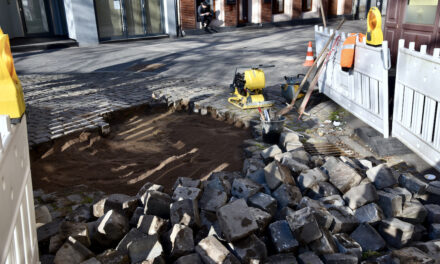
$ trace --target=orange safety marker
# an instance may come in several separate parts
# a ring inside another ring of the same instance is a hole
[[[305,64],[304,62],[303,66],[309,67],[313,66],[314,62],[313,52],[312,43],[313,42],[309,41],[307,52]]]

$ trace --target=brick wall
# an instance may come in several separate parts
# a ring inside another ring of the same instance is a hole
[[[226,4],[226,0],[225,2],[224,8],[225,12],[225,26],[236,26],[237,24],[237,5],[230,5]],[[237,1],[238,3],[238,0]]]
[[[196,26],[196,15],[195,4],[194,0],[180,0],[180,16],[182,29],[194,29]]]
[[[292,9],[293,7],[292,14],[292,18],[294,19],[296,18],[300,18],[302,13],[302,0],[293,0]]]
[[[262,0],[261,19],[261,20],[263,23],[272,22],[272,7],[271,3],[264,3],[264,0]]]

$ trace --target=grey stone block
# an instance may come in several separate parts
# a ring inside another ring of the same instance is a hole
[[[260,155],[265,161],[269,161],[274,159],[275,155],[282,153],[282,150],[277,146],[279,145],[273,145],[261,151]]]
[[[398,183],[397,182],[389,168],[385,164],[381,164],[377,166],[370,169],[366,172],[368,179],[372,182],[373,182],[377,189],[382,189],[393,186]]]
[[[217,210],[217,217],[221,228],[223,233],[228,241],[231,242],[238,240],[247,236],[258,229],[258,226],[246,203],[244,199],[240,199],[233,202],[223,206]]]
[[[124,194],[112,194],[106,198],[102,199],[93,205],[93,215],[98,218],[102,216],[110,210],[113,210],[121,214],[125,214],[129,218],[131,217],[138,205],[139,199],[136,197],[129,196]]]
[[[405,248],[398,250],[396,250],[392,251],[392,257],[400,263],[417,263],[432,264],[436,263],[436,261],[427,255],[427,254],[420,250],[414,247],[407,247],[409,248]]]
[[[339,191],[335,186],[328,182],[320,181],[322,182],[318,182],[305,192],[305,196],[306,195],[314,199],[321,199],[321,198],[335,195],[339,195],[340,193]]]
[[[414,225],[400,220],[396,218],[392,218],[390,219],[382,220],[379,226],[378,231],[387,242],[387,243],[396,248],[401,248],[411,241],[414,231]]]
[[[410,191],[409,192],[406,188],[400,187],[395,187],[393,188],[385,188],[384,191],[390,193],[397,195],[400,195],[402,198],[402,202],[405,203],[406,201],[410,201],[412,199],[412,195]]]
[[[361,223],[375,224],[384,219],[384,215],[382,209],[375,203],[370,203],[361,207],[357,208],[354,215],[358,220]]]
[[[277,210],[277,200],[275,199],[271,196],[260,192],[248,198],[248,205],[254,207],[258,208],[267,212],[272,216],[274,216]]]
[[[256,171],[245,176],[254,182],[259,184],[261,185],[266,184],[265,178],[264,169],[260,169]]]
[[[345,193],[343,197],[347,204],[351,209],[355,209],[364,205],[371,202],[375,202],[378,198],[375,187],[371,184],[363,184],[365,185],[361,185],[353,187],[347,192]]]
[[[341,196],[336,194],[336,195],[327,196],[319,199],[324,205],[325,206],[345,206],[345,202],[342,198]]]
[[[429,237],[431,240],[440,239],[440,223],[432,223],[434,224],[430,224],[429,229]]]
[[[427,217],[428,212],[422,204],[416,199],[411,200],[404,203],[402,212],[399,217],[401,219],[404,221],[409,222],[414,224],[418,223],[422,223],[424,222],[426,217]]]
[[[194,254],[188,254],[190,255],[183,256],[177,259],[174,263],[175,264],[203,264],[203,263],[200,257],[197,253],[192,253]]]
[[[256,236],[253,234],[247,237],[231,243],[234,252],[242,263],[260,263],[267,258],[267,252],[266,245]]]
[[[200,256],[202,260],[205,264],[215,264],[222,263],[239,264],[240,262],[222,243],[213,236],[208,236],[199,242],[195,249]]]
[[[304,150],[302,149],[296,149],[298,150],[291,151],[292,156],[292,160],[293,159],[301,163],[306,165],[309,164],[310,160],[310,154]]]
[[[379,198],[377,202],[380,207],[381,207],[385,217],[389,218],[401,215],[403,207],[402,200],[402,196],[382,191],[378,191],[377,193]]]
[[[130,219],[130,223],[129,221],[130,226],[137,226],[137,225],[139,221],[140,216],[144,214],[144,208],[142,207],[137,207],[133,214],[133,215]]]
[[[164,191],[164,187],[161,185],[155,184],[150,182],[146,182],[139,190],[136,196],[139,200],[140,199],[142,203],[145,200],[146,194],[149,191],[157,191],[162,192]]]
[[[285,166],[291,170],[289,171],[291,171],[296,174],[303,172],[301,171],[309,170],[310,168],[309,166],[302,162],[292,158],[292,155],[288,156],[286,155],[281,159],[281,163],[284,167]],[[292,153],[291,151],[290,153]]]
[[[322,256],[323,259],[325,264],[356,264],[358,263],[358,259],[356,256],[349,254],[337,253],[333,253],[335,254],[327,254]]]
[[[279,141],[280,146],[285,147],[286,144],[289,143],[301,143],[302,146],[302,144],[300,141],[299,135],[297,133],[293,132],[285,132],[281,133]]]
[[[333,159],[329,159],[323,166],[328,172],[330,182],[343,193],[347,192],[351,188],[358,185],[361,182],[362,178],[355,170],[348,165],[338,160]]]
[[[356,241],[346,234],[341,233],[343,234],[337,234],[333,235],[334,239],[335,242],[340,253],[356,255],[359,260],[362,258],[362,248],[359,243],[356,242]]]
[[[152,235],[142,238],[133,241],[128,244],[128,251],[131,263],[136,263],[144,261],[150,261],[162,258],[163,252],[163,248],[159,241],[158,235]]]
[[[330,254],[338,252],[338,249],[336,243],[335,243],[333,238],[329,231],[325,229],[321,229],[322,236],[316,240],[315,240],[309,244],[310,249],[314,251],[317,255]]]
[[[95,235],[94,239],[98,241],[100,245],[106,246],[110,246],[120,241],[129,230],[129,221],[125,216],[118,213],[116,211],[110,210],[103,216],[98,219],[96,223],[97,231]]]
[[[298,187],[303,191],[308,188],[310,188],[318,182],[321,181],[326,181],[328,180],[328,176],[322,172],[319,168],[314,168],[314,169],[303,171],[301,173],[298,177],[297,179],[298,183]]]
[[[143,203],[144,205],[144,214],[149,215],[154,215],[158,216],[162,218],[168,219],[170,215],[170,204],[172,203],[172,199],[167,194],[157,191],[148,191],[146,195]]]
[[[188,254],[194,251],[194,246],[193,233],[192,229],[187,226],[179,224],[175,224],[171,229],[166,235],[166,243],[163,244],[166,250],[172,257],[177,258]]]
[[[264,162],[260,159],[254,158],[247,158],[249,159],[245,159],[243,165],[243,174],[246,175],[253,173],[260,169],[264,168],[265,166]]]
[[[298,260],[299,264],[323,264],[323,263],[319,257],[313,252],[312,251],[308,251],[298,255]]]
[[[249,209],[255,220],[258,226],[258,229],[259,233],[263,233],[271,221],[272,220],[272,216],[268,213],[258,208],[253,207],[249,207]]]
[[[400,186],[404,187],[414,194],[423,194],[425,193],[428,186],[429,185],[420,179],[409,173],[404,173],[399,176],[399,182]]]
[[[292,253],[285,253],[281,254],[273,255],[267,258],[266,263],[277,264],[297,264],[297,261],[295,255]]]
[[[182,187],[195,188],[199,188],[200,190],[201,185],[201,181],[198,179],[194,179],[186,177],[179,177],[176,181],[174,185],[173,190],[176,190],[177,187]]]
[[[185,199],[187,200],[182,200],[175,202],[170,205],[170,220],[172,225],[178,224],[182,224],[194,228],[200,226],[200,219],[198,205],[196,200]]]
[[[434,204],[426,204],[425,207],[426,208],[428,213],[427,220],[430,223],[440,223],[440,205]]]
[[[433,181],[431,182],[430,182],[427,188],[427,192],[432,194],[440,196],[440,181]]]
[[[63,240],[69,237],[72,237],[77,241],[81,243],[86,247],[90,247],[91,243],[90,237],[87,225],[84,223],[78,223],[65,221],[60,225],[60,229],[59,234],[63,239],[61,240]]]
[[[386,242],[376,230],[368,224],[361,224],[350,236],[358,243],[359,243],[362,248],[363,251],[379,251],[385,248],[386,246]]]
[[[248,178],[235,178],[233,182],[232,187],[231,194],[239,199],[242,198],[246,199],[260,191],[262,188],[262,186],[254,182]]]
[[[139,219],[137,226],[137,229],[145,234],[152,235],[158,234],[159,235],[165,232],[167,228],[168,224],[168,221],[157,216],[149,215],[142,215]]]
[[[265,179],[267,184],[271,190],[274,190],[279,187],[282,183],[291,184],[295,185],[294,181],[289,169],[278,162],[274,161],[267,165],[264,169],[265,175]]]
[[[178,201],[187,199],[194,200],[198,200],[201,196],[202,193],[200,189],[199,188],[189,187],[177,186],[174,190],[172,198],[174,201]]]
[[[199,202],[199,204],[200,208],[209,211],[216,212],[218,208],[219,208],[227,203],[228,197],[227,193],[219,190],[208,187],[204,189],[202,196]]]
[[[77,241],[73,238],[69,237],[63,245],[57,252],[54,259],[54,264],[70,264],[80,263],[94,256],[93,252],[92,252],[81,243]]]
[[[358,220],[352,215],[347,212],[344,207],[331,207],[333,208],[328,208],[329,213],[333,216],[333,222],[330,229],[332,233],[349,233],[353,231],[359,224]]]
[[[130,260],[128,254],[124,254],[119,251],[113,249],[109,249],[100,254],[96,256],[96,259],[102,263],[103,264],[107,263],[116,264],[126,264],[130,263]]]
[[[278,253],[282,253],[295,252],[299,245],[298,241],[295,239],[287,221],[282,220],[280,221],[276,221],[269,225],[269,230],[271,238],[272,244],[273,242],[274,247]]]
[[[298,187],[290,185],[285,184],[281,184],[272,194],[272,196],[277,200],[279,208],[283,208],[287,206],[294,208],[296,207],[302,198],[302,195]]]
[[[147,237],[147,234],[145,234],[141,231],[135,228],[132,228],[122,239],[118,244],[116,248],[116,250],[117,250],[123,254],[128,254],[128,244],[133,241],[138,239]]]
[[[311,208],[306,207],[297,211],[289,213],[286,217],[286,219],[290,227],[298,241],[302,243],[309,243],[320,238],[323,235],[319,228],[318,224]]]

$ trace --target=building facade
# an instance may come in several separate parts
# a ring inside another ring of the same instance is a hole
[[[265,23],[282,22],[298,19],[320,18],[320,0],[207,0],[215,14],[214,26],[221,27],[226,26],[226,27]],[[197,20],[197,8],[202,0],[179,0],[180,23],[183,29],[193,29],[200,28],[200,24]],[[324,9],[327,16],[352,15],[353,7],[353,0],[322,0]]]
[[[145,37],[166,34],[172,35],[176,33],[176,0],[1,0],[0,5],[0,28],[12,38],[53,37],[64,37],[76,40],[81,45],[94,45],[101,41]]]

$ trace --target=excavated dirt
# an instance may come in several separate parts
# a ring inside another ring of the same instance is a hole
[[[146,181],[164,185],[168,193],[179,176],[195,178],[202,178],[217,170],[238,171],[242,169],[244,156],[241,146],[243,140],[250,137],[250,132],[207,117],[186,114],[160,111],[155,113],[124,113],[114,117],[110,123],[111,131],[110,136],[102,137],[96,132],[84,132],[78,135],[61,138],[57,140],[49,147],[34,149],[31,153],[32,162],[31,164],[34,189],[42,189],[46,192],[54,191],[81,184],[104,191],[106,193],[124,193],[130,195],[134,195]]]

